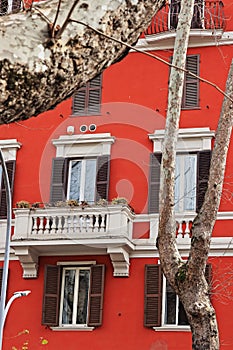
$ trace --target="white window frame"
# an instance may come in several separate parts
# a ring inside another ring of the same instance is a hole
[[[175,204],[175,212],[177,213],[190,212],[195,212],[196,210],[196,196],[197,176],[197,153],[193,154],[187,153],[183,153],[185,154],[177,154],[176,157],[179,161],[179,177],[180,175],[179,183],[178,196],[178,200]],[[185,174],[185,167],[186,157],[187,157],[190,156],[194,158],[195,162],[193,171],[194,173],[195,183],[193,183],[193,189],[195,192],[193,207],[192,209],[186,209],[185,206],[185,202],[187,199],[187,194],[185,194],[185,185],[186,181]]]
[[[81,162],[81,168],[80,181],[80,185],[79,202],[86,201],[91,202],[89,199],[85,198],[85,192],[86,178],[87,164],[87,160],[93,160],[95,161],[95,165],[97,168],[97,158],[93,157],[90,158],[78,159],[79,158],[71,159],[69,162],[68,178],[67,191],[67,199],[74,199],[76,198],[71,198],[70,194],[71,188],[71,178],[72,162],[74,161]],[[96,172],[95,175],[92,176],[95,178],[96,178]],[[94,189],[94,196],[95,194],[95,187]]]
[[[60,302],[59,307],[60,305],[59,316],[59,326],[51,327],[50,328],[54,331],[68,331],[66,330],[73,331],[92,331],[96,328],[95,327],[89,326],[87,326],[87,324],[80,325],[82,324],[61,324],[62,316],[61,299],[62,301],[62,293],[60,293]],[[91,266],[96,264],[96,261],[60,261],[56,263],[58,264],[57,265],[64,267],[62,268],[66,268],[79,267],[84,269],[87,268],[91,269]],[[61,287],[62,289],[62,285],[61,283]],[[64,287],[63,290],[64,292]]]
[[[162,300],[162,327],[177,327],[182,328],[184,327],[189,328],[189,325],[180,325],[178,324],[179,314],[179,298],[177,294],[176,295],[176,300],[175,323],[173,324],[166,323],[165,319],[166,317],[166,299],[167,281],[165,276],[163,274],[163,281]]]
[[[59,321],[59,325],[62,327],[71,326],[75,327],[76,326],[83,327],[87,327],[87,322],[83,324],[77,324],[77,323],[73,321],[76,320],[77,316],[78,297],[79,281],[79,274],[80,270],[88,270],[90,273],[90,267],[78,265],[79,266],[71,266],[63,267],[62,270],[61,292],[60,297],[60,306]],[[65,277],[65,271],[67,270],[75,270],[75,280],[74,291],[73,304],[73,308],[72,323],[70,324],[64,324],[62,323],[63,305],[64,297]],[[88,318],[88,304],[87,307],[87,317],[86,321]],[[89,293],[90,284],[89,280],[88,293]]]

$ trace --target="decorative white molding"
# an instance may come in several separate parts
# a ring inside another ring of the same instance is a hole
[[[129,253],[122,247],[112,247],[114,248],[109,248],[107,249],[107,253],[111,255],[110,256],[114,271],[113,273],[114,277],[128,277],[129,275],[129,264],[130,266],[129,257]]]
[[[53,144],[56,148],[56,157],[85,157],[89,155],[93,156],[110,155],[112,142],[114,144],[115,138],[109,133],[96,133],[94,134],[85,134],[67,135],[63,135],[56,139],[52,141]]]
[[[211,142],[215,134],[214,131],[212,131],[207,127],[203,128],[187,128],[179,129],[178,138],[176,148],[177,152],[188,151],[190,152],[204,150],[211,150]],[[165,130],[156,130],[153,134],[149,134],[149,138],[153,143],[153,152],[162,152],[163,143]]]
[[[23,278],[27,279],[32,278],[37,278],[38,268],[38,253],[30,247],[28,246],[25,246],[21,247],[15,247],[15,253],[19,259],[22,267],[23,269]]]
[[[15,139],[7,139],[3,140],[0,140],[0,147],[2,150],[5,162],[6,161],[13,160],[17,160],[16,159],[17,150],[21,147],[21,143],[20,143]]]
[[[207,47],[211,46],[232,45],[233,43],[233,31],[224,32],[220,29],[216,30],[198,29],[191,29],[190,31],[189,44],[189,48],[196,47]],[[137,43],[136,48],[144,51],[156,51],[170,49],[174,49],[174,43],[176,34],[175,30],[168,31],[159,33],[151,35],[148,35],[144,38],[139,39]],[[134,52],[133,50],[130,52]]]

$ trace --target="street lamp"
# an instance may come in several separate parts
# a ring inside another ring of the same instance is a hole
[[[7,303],[6,307],[4,309],[3,315],[1,317],[1,321],[0,338],[0,349],[2,349],[3,334],[4,326],[7,314],[11,305],[15,299],[19,298],[23,296],[28,296],[31,292],[30,290],[26,290],[24,291],[18,291],[14,292],[12,296]]]
[[[3,334],[4,326],[7,314],[11,305],[15,299],[19,298],[23,296],[28,296],[31,292],[30,290],[27,290],[23,291],[18,291],[14,292],[14,293],[7,303],[6,307],[5,307],[3,315],[1,321],[0,338],[0,349],[2,349]]]

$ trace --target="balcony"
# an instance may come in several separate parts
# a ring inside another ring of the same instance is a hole
[[[224,14],[224,6],[222,1],[201,1],[195,1],[193,18],[191,25],[191,29],[208,30],[225,30],[226,22]],[[180,12],[180,1],[171,1],[171,3],[164,6],[153,18],[151,24],[145,32],[146,36],[158,34],[166,32],[173,31],[177,28],[179,12]]]
[[[59,255],[86,255],[109,254],[113,265],[114,276],[128,276],[129,272],[129,252],[133,249],[132,236],[132,223],[134,215],[127,205],[107,205],[109,206],[71,207],[67,206],[61,207],[36,208],[26,209],[15,209],[15,227],[11,245],[19,259],[24,270],[23,274],[24,278],[33,278],[37,277],[38,256]]]

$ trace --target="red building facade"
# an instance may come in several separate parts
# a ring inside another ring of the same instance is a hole
[[[131,52],[125,59],[109,68],[77,92],[72,99],[65,101],[53,110],[26,121],[0,126],[0,143],[6,160],[11,182],[14,212],[7,298],[19,290],[32,290],[30,295],[13,303],[7,316],[4,332],[3,349],[68,349],[87,348],[91,350],[110,349],[140,350],[191,349],[191,334],[182,306],[161,273],[158,252],[155,244],[158,231],[158,209],[159,173],[167,103],[169,66],[159,61],[156,56],[170,63],[173,52],[178,5],[172,1],[153,18],[151,26],[136,44],[141,50],[155,55],[154,59],[138,52]],[[223,97],[214,87],[186,74],[177,151],[176,181],[175,190],[176,199],[177,241],[182,257],[188,257],[192,222],[203,201],[211,152]],[[186,65],[188,70],[214,83],[223,90],[233,54],[233,26],[231,18],[233,7],[230,0],[223,1],[196,2]],[[208,268],[206,276],[211,286],[211,297],[217,314],[221,341],[221,349],[231,349],[233,342],[232,331],[232,255],[233,249],[232,160],[233,146],[231,142],[228,155],[223,195],[212,239]],[[5,191],[2,183],[1,192],[0,229],[1,233],[0,246],[1,267],[3,262],[6,221]]]

